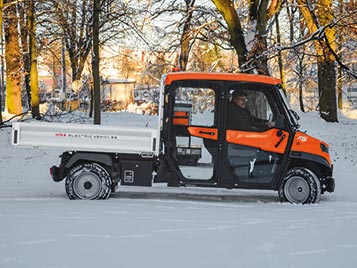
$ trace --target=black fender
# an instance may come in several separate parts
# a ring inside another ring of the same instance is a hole
[[[328,161],[324,158],[320,156],[307,153],[299,152],[291,152],[289,156],[291,162],[289,163],[295,166],[300,165],[309,169],[316,173],[316,174],[320,180],[321,186],[321,193],[323,194],[325,191],[330,192],[334,192],[335,188],[335,181],[333,177],[332,178],[333,172],[333,165],[330,165]]]
[[[301,152],[291,152],[289,156],[292,159],[301,160],[310,162],[314,162],[314,163],[324,167],[327,171],[328,169],[330,174],[327,175],[332,175],[332,168],[326,159],[320,156],[312,154]]]
[[[95,162],[101,164],[103,164],[110,167],[113,166],[113,157],[109,154],[102,153],[88,152],[75,152],[77,153],[73,153],[73,155],[67,162],[64,167],[66,168],[70,168],[71,167],[75,164],[80,161],[89,162]]]
[[[109,153],[84,152],[64,152],[62,155],[61,163],[59,167],[52,167],[51,170],[53,178],[56,182],[63,180],[67,175],[72,166],[76,165],[77,163],[84,162],[94,162],[102,165],[107,168],[114,182],[115,182],[118,176],[115,167],[114,159],[114,155]]]

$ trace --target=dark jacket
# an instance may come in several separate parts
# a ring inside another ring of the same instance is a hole
[[[267,129],[269,127],[265,124],[269,121],[257,118],[250,114],[250,112],[246,109],[241,108],[240,106],[234,103],[230,103],[229,106],[228,113],[229,111],[228,118],[228,122],[227,129],[237,130],[252,131],[262,131]]]

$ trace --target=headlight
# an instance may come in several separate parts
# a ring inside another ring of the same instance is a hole
[[[329,149],[328,146],[322,143],[320,145],[322,151],[326,153],[329,153]]]

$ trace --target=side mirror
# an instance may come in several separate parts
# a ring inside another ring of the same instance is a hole
[[[279,137],[282,137],[281,141],[275,146],[277,147],[279,145],[283,138],[284,140],[285,136],[284,134],[283,136],[283,131],[282,131],[285,125],[284,122],[284,116],[282,114],[278,114],[276,117],[275,123],[275,127],[279,129],[277,133],[278,138]]]
[[[281,130],[285,127],[284,120],[284,116],[282,114],[278,114],[276,117],[275,123],[275,127],[279,129],[280,130]]]

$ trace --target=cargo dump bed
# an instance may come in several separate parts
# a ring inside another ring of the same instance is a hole
[[[74,124],[36,122],[29,123],[21,122],[17,122],[12,124],[12,144],[16,146],[27,147],[50,148],[60,148],[69,151],[96,151],[116,153],[137,154],[148,157],[158,155],[159,151],[159,131],[156,129],[143,127],[111,126],[96,125]]]

